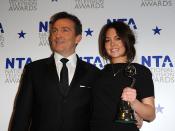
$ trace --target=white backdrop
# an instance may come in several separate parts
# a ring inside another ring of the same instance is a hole
[[[141,130],[142,131],[175,131],[175,126],[173,125],[175,110],[174,98],[175,84],[175,52],[174,54],[175,46],[175,19],[174,15],[175,11],[175,0],[1,0],[0,3],[0,131],[7,131],[8,125],[12,110],[15,95],[18,88],[19,81],[22,70],[25,64],[35,60],[47,57],[51,54],[47,39],[48,35],[48,23],[50,16],[57,12],[64,11],[74,14],[81,19],[83,26],[83,39],[78,46],[77,53],[86,61],[95,64],[98,68],[103,68],[104,64],[98,53],[98,35],[101,27],[108,21],[123,20],[134,30],[137,38],[137,42],[136,46],[137,54],[135,61],[150,68],[152,72],[155,86],[156,106],[156,119],[150,123],[145,122]]]

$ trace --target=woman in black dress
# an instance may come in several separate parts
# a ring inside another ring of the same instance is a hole
[[[129,102],[132,109],[137,114],[146,121],[153,121],[155,118],[154,90],[154,86],[152,78],[152,74],[150,70],[146,67],[137,63],[131,63],[134,59],[136,53],[134,45],[135,43],[135,37],[133,32],[128,25],[122,22],[115,22],[104,25],[100,33],[99,38],[99,48],[100,54],[105,60],[110,61],[110,64],[107,64],[102,71],[98,79],[94,85],[93,91],[94,101],[93,109],[92,126],[92,131],[137,131],[139,130],[136,123],[129,123],[113,122],[117,114],[118,116],[118,111],[121,99],[125,101]],[[132,65],[135,69],[135,73],[132,77],[126,74],[126,68]],[[132,85],[134,88],[129,87]],[[135,80],[135,82],[132,81]]]

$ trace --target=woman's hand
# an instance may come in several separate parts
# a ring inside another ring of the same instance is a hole
[[[130,102],[131,105],[134,101],[135,102],[137,94],[136,93],[136,89],[128,87],[127,87],[125,88],[124,88],[121,96],[122,100]]]
[[[134,113],[136,121],[138,122],[136,122],[137,128],[141,129],[140,128],[142,127],[143,123],[143,118],[142,118],[136,113]]]

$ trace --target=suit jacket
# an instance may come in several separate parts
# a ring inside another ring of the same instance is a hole
[[[74,76],[70,85],[67,90],[65,95],[61,94],[59,87],[59,79],[57,74],[55,62],[53,56],[51,57],[33,62],[25,66],[24,70],[15,102],[14,109],[13,111],[9,128],[9,131],[90,131],[89,122],[90,124],[92,98],[91,89],[93,82],[98,75],[99,69],[92,65],[83,61],[78,58],[77,65]]]

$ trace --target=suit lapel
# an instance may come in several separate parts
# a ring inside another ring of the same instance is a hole
[[[46,74],[48,77],[48,79],[47,80],[50,87],[55,88],[59,91],[57,92],[62,95],[59,88],[59,78],[57,72],[55,63],[53,55],[52,55],[47,62],[47,69]]]
[[[76,83],[77,85],[80,81],[80,80],[84,75],[82,74],[84,74],[86,70],[85,70],[83,65],[81,61],[78,57],[77,55],[77,64],[75,72],[72,80],[69,87],[67,89],[65,95],[66,96],[69,94],[70,90],[71,90],[76,87]]]

